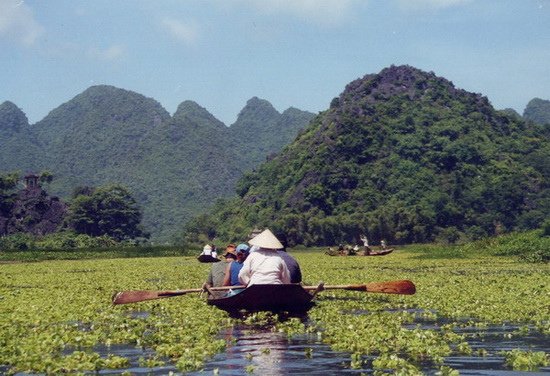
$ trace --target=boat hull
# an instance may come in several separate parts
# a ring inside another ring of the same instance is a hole
[[[226,292],[215,292],[216,295],[208,297],[208,304],[213,305],[225,311],[232,312],[243,310],[252,311],[269,311],[278,312],[282,311],[293,312],[305,312],[313,306],[312,300],[314,296],[299,285],[293,284],[283,284],[279,285],[253,285],[232,296],[224,296]]]
[[[363,256],[383,256],[388,254],[394,251],[392,250],[394,249],[387,249],[389,250],[375,251],[371,252],[368,254],[365,253]]]
[[[204,263],[209,263],[222,261],[220,259],[213,257],[210,255],[201,255],[197,257],[198,261]]]

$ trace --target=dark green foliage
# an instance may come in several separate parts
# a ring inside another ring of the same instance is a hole
[[[41,236],[33,236],[27,233],[17,233],[0,238],[0,250],[63,250],[89,248],[107,248],[122,245],[114,239],[105,235],[97,237],[93,237],[85,234],[80,234],[70,231],[64,231]]]
[[[522,120],[522,116],[515,110],[511,108],[507,108],[499,111],[501,112],[501,113],[512,118],[516,120]]]
[[[460,252],[464,252],[472,254],[487,254],[501,256],[518,256],[521,260],[529,262],[550,262],[550,237],[544,235],[544,231],[518,232],[492,238],[488,238],[471,243],[460,248]]]
[[[11,173],[1,174],[0,172],[0,217],[9,217],[12,208],[16,197],[15,193],[15,189],[19,180],[19,173]],[[0,234],[4,233],[0,224]]]
[[[527,105],[524,111],[523,116],[525,119],[542,125],[546,124],[550,124],[550,101],[537,98],[533,98]]]
[[[70,214],[67,220],[70,226],[79,234],[85,234],[93,237],[108,236],[113,238],[119,241],[127,239],[133,239],[145,236],[140,224],[142,215],[135,200],[127,189],[119,185],[96,188],[90,195],[79,195],[74,198],[70,207]]]
[[[70,260],[103,259],[137,258],[152,257],[168,257],[189,256],[193,255],[196,251],[184,250],[178,247],[170,246],[138,246],[118,243],[115,245],[100,245],[99,247],[62,249],[41,248],[40,239],[37,244],[28,235],[22,234],[17,234],[21,238],[25,237],[32,240],[32,247],[28,247],[24,249],[4,249],[0,254],[0,261],[9,261],[28,262],[50,260]],[[0,248],[2,245],[3,238],[0,242]],[[10,239],[15,235],[11,235]],[[77,236],[82,237],[82,235]]]
[[[548,162],[548,141],[541,128],[494,110],[485,97],[455,88],[450,81],[408,66],[392,67],[376,75],[368,75],[349,84],[330,109],[316,117],[305,131],[279,155],[259,168],[257,172],[246,175],[237,185],[238,197],[214,208],[210,219],[200,219],[216,229],[215,237],[238,238],[254,227],[267,226],[284,235],[289,244],[332,245],[341,242],[358,242],[360,233],[366,233],[374,243],[384,239],[392,243],[428,242],[436,240],[453,243],[520,229],[538,228],[550,213]]]

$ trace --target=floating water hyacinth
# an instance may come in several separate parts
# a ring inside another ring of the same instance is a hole
[[[0,373],[13,374],[18,372],[52,374],[118,369],[122,372],[133,367],[189,372],[202,369],[214,355],[224,351],[234,343],[231,335],[220,339],[220,331],[238,324],[253,328],[269,328],[280,335],[292,337],[307,334],[339,351],[349,354],[346,367],[381,370],[391,369],[414,373],[429,370],[453,375],[453,368],[445,363],[448,356],[495,357],[498,349],[472,346],[472,341],[482,338],[494,327],[512,327],[499,333],[515,338],[536,335],[548,340],[550,325],[547,314],[550,289],[550,266],[546,264],[523,264],[515,258],[469,255],[460,258],[422,257],[430,248],[404,248],[383,258],[323,256],[324,249],[310,249],[291,252],[300,262],[305,284],[314,285],[321,281],[336,285],[406,279],[414,281],[417,291],[415,295],[386,295],[334,290],[319,293],[306,319],[283,317],[264,312],[248,315],[241,319],[231,318],[225,312],[208,305],[196,294],[119,306],[111,306],[111,293],[123,290],[170,290],[200,287],[208,274],[210,265],[197,263],[194,257],[164,257],[67,260],[2,264],[0,270]],[[528,359],[535,359],[533,368],[546,367],[543,358],[534,350],[532,354],[508,355],[502,369],[517,367]],[[315,350],[310,346],[299,355],[305,362],[316,362]],[[274,356],[265,344],[251,358]],[[256,364],[248,364],[241,372],[254,372]]]

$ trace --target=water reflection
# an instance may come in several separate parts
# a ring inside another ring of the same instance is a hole
[[[368,370],[357,370],[349,369],[349,354],[339,353],[332,351],[329,346],[320,342],[316,335],[299,335],[289,339],[285,334],[259,329],[250,330],[250,327],[241,325],[225,330],[220,334],[229,342],[226,352],[215,356],[211,361],[206,364],[203,371],[190,373],[191,375],[213,374],[217,371],[219,375],[244,375],[248,374],[276,376],[285,375],[316,375],[323,376],[336,374],[357,375]]]
[[[131,367],[120,370],[102,370],[97,373],[103,375],[119,375],[123,374],[140,375],[233,375],[264,375],[268,376],[291,375],[306,375],[313,376],[374,374],[371,368],[355,369],[350,368],[350,354],[332,351],[329,346],[321,342],[316,334],[305,334],[287,338],[286,334],[272,331],[272,324],[262,327],[240,324],[224,330],[218,335],[227,341],[227,350],[215,356],[206,363],[203,370],[189,373],[181,373],[168,361],[164,367],[146,368],[140,366],[140,358],[152,358],[154,354],[153,350],[120,345],[93,348],[103,357],[113,354],[129,359]],[[434,312],[414,311],[416,318],[415,322],[405,327],[410,329],[419,328],[430,330],[438,330],[443,325],[455,323],[454,332],[465,335],[466,339],[474,354],[485,352],[487,356],[454,356],[445,358],[444,364],[460,372],[460,375],[493,376],[507,376],[518,375],[535,376],[550,375],[550,367],[544,367],[538,372],[520,372],[507,369],[505,365],[505,359],[498,353],[515,349],[550,353],[550,336],[542,334],[532,327],[507,324],[488,326],[477,326],[474,320],[458,322],[436,317],[429,318]],[[428,365],[421,370],[427,375],[436,375],[437,369]],[[374,357],[366,357],[362,359],[365,367],[371,366]],[[148,313],[144,312],[132,313],[134,317],[147,317]],[[0,367],[0,375],[7,371],[8,367]],[[365,314],[368,312],[353,312],[353,314]],[[301,317],[303,321],[307,324],[307,318]],[[25,376],[23,372],[16,376]]]

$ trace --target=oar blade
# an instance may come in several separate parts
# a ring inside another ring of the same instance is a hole
[[[160,295],[163,293],[160,291],[136,290],[132,291],[123,291],[115,293],[112,298],[112,303],[116,305],[123,304],[134,303],[149,300],[157,299],[170,296],[171,295]]]
[[[366,291],[371,292],[391,294],[414,295],[416,291],[416,287],[412,281],[406,280],[396,280],[398,281],[378,282],[370,283],[366,284]]]

